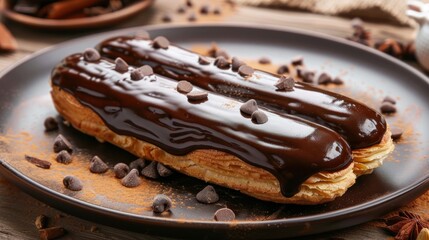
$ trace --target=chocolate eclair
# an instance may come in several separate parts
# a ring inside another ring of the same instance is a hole
[[[285,89],[284,82],[279,82],[279,76],[262,71],[250,69],[246,65],[231,63],[221,56],[216,59],[204,57],[169,43],[163,48],[156,47],[156,40],[144,39],[128,36],[122,36],[105,40],[96,47],[102,56],[113,59],[118,57],[122,58],[130,64],[135,66],[150,65],[156,73],[179,81],[185,80],[208,91],[219,93],[236,99],[240,101],[246,101],[254,98],[258,104],[267,108],[274,112],[281,112],[294,115],[325,126],[335,131],[345,138],[353,150],[355,162],[355,173],[359,175],[371,173],[373,169],[381,165],[386,156],[393,150],[394,146],[385,119],[381,114],[359,102],[345,96],[315,87],[306,83],[296,82]]]
[[[344,194],[349,187],[354,184],[356,176],[353,172],[352,152],[346,141],[337,133],[325,127],[297,117],[270,111],[265,107],[252,104],[252,101],[246,105],[234,99],[212,92],[206,92],[201,88],[172,80],[166,77],[154,74],[148,66],[137,68],[131,67],[121,60],[113,61],[99,57],[93,50],[88,50],[83,54],[74,54],[64,59],[58,66],[53,69],[51,82],[53,102],[59,113],[75,128],[85,133],[118,146],[140,157],[160,162],[181,172],[200,179],[234,189],[260,199],[282,203],[309,204],[317,204],[330,201]]]

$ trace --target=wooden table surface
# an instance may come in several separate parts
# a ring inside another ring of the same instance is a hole
[[[48,206],[26,194],[0,176],[0,239],[38,239],[38,232],[34,225],[35,217],[41,214],[49,216],[56,224],[64,227],[69,233],[60,239],[161,239],[161,238],[129,232],[98,224],[65,214]],[[45,31],[24,26],[5,19],[3,21],[17,39],[19,46],[18,52],[10,53],[1,53],[0,58],[0,71],[13,64],[18,60],[41,49],[66,40],[98,32],[128,27],[155,24],[161,23],[161,13],[168,12],[174,12],[181,0],[176,2],[167,0],[157,0],[151,8],[125,22],[107,28],[92,30],[68,31]],[[321,32],[342,37],[351,35],[350,19],[300,12],[284,11],[269,9],[259,9],[250,7],[240,6],[232,13],[226,13],[222,16],[217,18],[205,19],[205,21],[270,24],[293,27]],[[379,227],[384,225],[377,220],[334,232],[314,236],[309,239],[388,239],[389,235]],[[400,27],[382,24],[368,23],[366,25],[371,31],[375,38],[383,38],[390,37],[407,41],[413,38],[415,30],[411,27]],[[400,209],[428,215],[429,191],[419,198]]]

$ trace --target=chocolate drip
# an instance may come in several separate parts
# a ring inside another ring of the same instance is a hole
[[[257,100],[258,104],[276,111],[281,111],[298,116],[333,129],[344,137],[353,149],[368,147],[380,142],[386,130],[386,122],[382,115],[362,104],[347,97],[318,88],[305,83],[296,82],[293,91],[277,91],[275,84],[279,77],[263,71],[255,71],[252,77],[242,77],[230,69],[220,69],[213,64],[203,65],[198,62],[199,55],[170,44],[168,49],[154,49],[149,40],[137,40],[130,37],[117,37],[103,42],[97,47],[103,56],[110,58],[122,57],[130,64],[138,66],[145,64],[152,66],[155,72],[161,75],[178,80],[186,80],[204,89],[216,92],[244,101],[251,99]]]
[[[321,171],[335,171],[346,168],[352,161],[350,147],[340,135],[324,127],[293,116],[282,116],[262,109],[270,119],[264,124],[254,124],[249,118],[242,115],[240,111],[241,102],[213,93],[208,94],[208,99],[198,102],[188,101],[186,95],[176,90],[177,82],[158,75],[149,75],[138,81],[130,80],[131,66],[126,73],[116,72],[113,62],[102,59],[96,62],[86,62],[80,53],[66,58],[63,62],[53,70],[52,83],[71,94],[82,104],[97,113],[109,128],[117,134],[131,136],[153,144],[174,155],[183,155],[199,149],[214,149],[233,154],[247,163],[265,169],[274,175],[279,181],[283,195],[289,197],[297,193],[302,183],[309,177]],[[201,88],[193,87],[198,92]]]

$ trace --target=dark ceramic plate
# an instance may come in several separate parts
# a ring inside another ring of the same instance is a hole
[[[97,154],[108,161],[111,166],[120,161],[132,161],[134,157],[108,144],[103,144],[61,124],[60,131],[76,145],[78,159],[69,165],[54,164],[51,170],[41,170],[23,160],[24,153],[52,159],[51,142],[57,133],[44,133],[42,123],[45,117],[56,114],[49,97],[49,77],[51,69],[65,56],[92,46],[110,36],[133,33],[137,28],[99,34],[70,41],[38,53],[22,61],[3,73],[0,80],[1,87],[0,94],[1,110],[0,123],[2,136],[0,143],[2,154],[0,172],[11,181],[33,196],[59,209],[83,218],[118,227],[151,234],[185,238],[208,236],[219,239],[227,238],[280,238],[313,234],[343,228],[371,220],[412,200],[427,190],[429,186],[429,142],[428,79],[422,74],[401,62],[372,50],[343,40],[318,34],[283,28],[239,26],[233,25],[199,25],[193,26],[157,27],[147,28],[152,36],[163,35],[178,44],[187,47],[215,42],[231,54],[247,59],[257,59],[263,56],[269,56],[273,62],[286,63],[296,55],[302,55],[308,67],[327,71],[333,75],[341,75],[346,82],[344,86],[331,89],[350,95],[376,108],[386,94],[398,99],[398,114],[387,119],[393,125],[400,125],[406,130],[402,140],[397,145],[395,151],[373,174],[360,177],[355,185],[343,196],[330,203],[314,206],[281,205],[256,200],[231,190],[217,187],[222,200],[213,206],[196,203],[194,196],[206,183],[179,174],[159,182],[145,181],[141,190],[120,188],[111,173],[101,176],[88,173],[86,156]],[[157,193],[165,193],[174,199],[173,213],[168,216],[154,216],[150,210],[150,198]],[[82,192],[74,193],[64,190],[60,179],[67,173],[81,174],[85,187]],[[232,224],[212,221],[214,211],[226,205],[237,213],[237,219]]]

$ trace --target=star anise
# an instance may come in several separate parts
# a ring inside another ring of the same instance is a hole
[[[398,216],[389,217],[384,220],[387,226],[386,228],[396,235],[395,238],[397,240],[415,240],[420,232],[423,228],[429,228],[429,222],[425,220],[420,216],[414,213],[406,211],[401,211]]]

